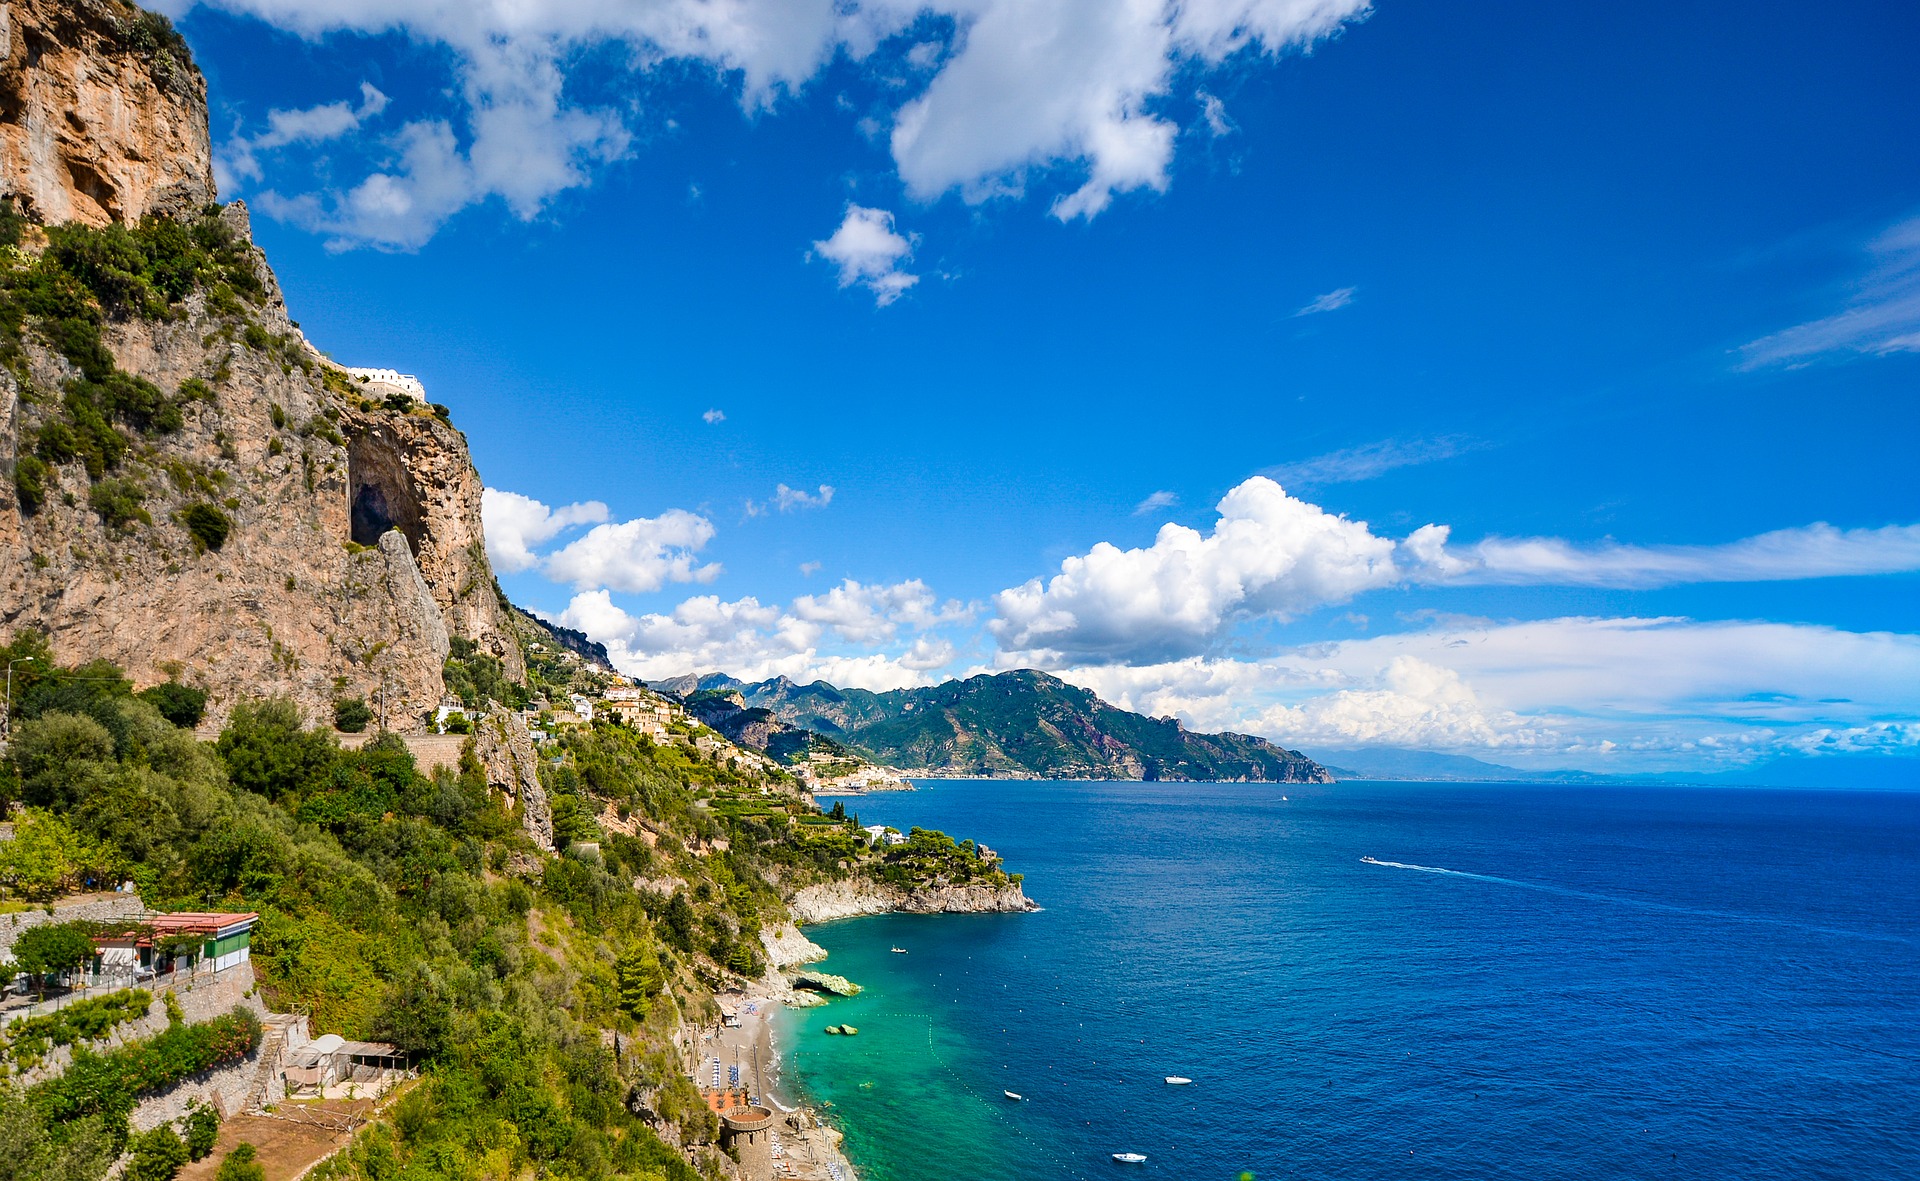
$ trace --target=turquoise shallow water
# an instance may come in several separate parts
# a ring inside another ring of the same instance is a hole
[[[1046,910],[1033,915],[881,916],[808,929],[864,994],[780,1019],[785,1089],[830,1104],[866,1181],[1104,1177],[1269,1178],[1920,1177],[1920,795],[1353,784],[1326,786],[938,782],[919,792],[858,800],[862,821],[933,827],[983,840],[1005,854]],[[1148,1153],[1148,1164],[1127,1169],[1108,1159],[1117,1150]],[[820,1032],[845,1021],[861,1028],[853,1039]]]

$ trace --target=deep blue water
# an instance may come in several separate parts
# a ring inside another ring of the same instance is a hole
[[[863,996],[785,1019],[788,1084],[832,1105],[866,1181],[1014,1180],[1127,1175],[1110,1152],[1148,1153],[1136,1174],[1187,1179],[1272,1178],[1920,1178],[1920,794],[1345,783],[1333,786],[933,782],[917,792],[852,800],[864,823],[917,824],[983,840],[1006,856],[1044,912],[1009,916],[884,916],[808,929],[833,955],[825,966],[867,986]],[[825,1037],[823,1026],[856,1021],[859,1038]]]

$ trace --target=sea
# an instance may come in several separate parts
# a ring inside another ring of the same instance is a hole
[[[863,1181],[1063,1181],[1078,1178],[1282,1179],[1920,1178],[1920,793],[1341,782],[1333,785],[929,781],[913,792],[847,800],[862,822],[933,828],[991,845],[1044,909],[1025,915],[870,916],[806,929],[831,955],[822,967],[863,985],[859,996],[781,1015],[774,1033],[784,1062],[775,1093],[823,1106]],[[1144,1164],[1116,1164],[1113,1153],[1143,1153]]]

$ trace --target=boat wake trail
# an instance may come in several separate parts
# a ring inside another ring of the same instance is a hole
[[[1678,915],[1778,926],[1841,937],[1912,945],[1919,941],[1900,935],[1859,931],[1811,924],[1759,915],[1706,908],[1695,908],[1637,898],[1579,890],[1547,883],[1532,882],[1451,869],[1363,857],[1361,862],[1370,865],[1473,880],[1592,901]]]

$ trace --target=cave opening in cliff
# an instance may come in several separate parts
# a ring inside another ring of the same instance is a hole
[[[402,453],[394,442],[375,432],[353,439],[349,446],[350,540],[362,545],[375,546],[383,534],[397,528],[405,535],[416,558],[426,534],[419,495]]]

